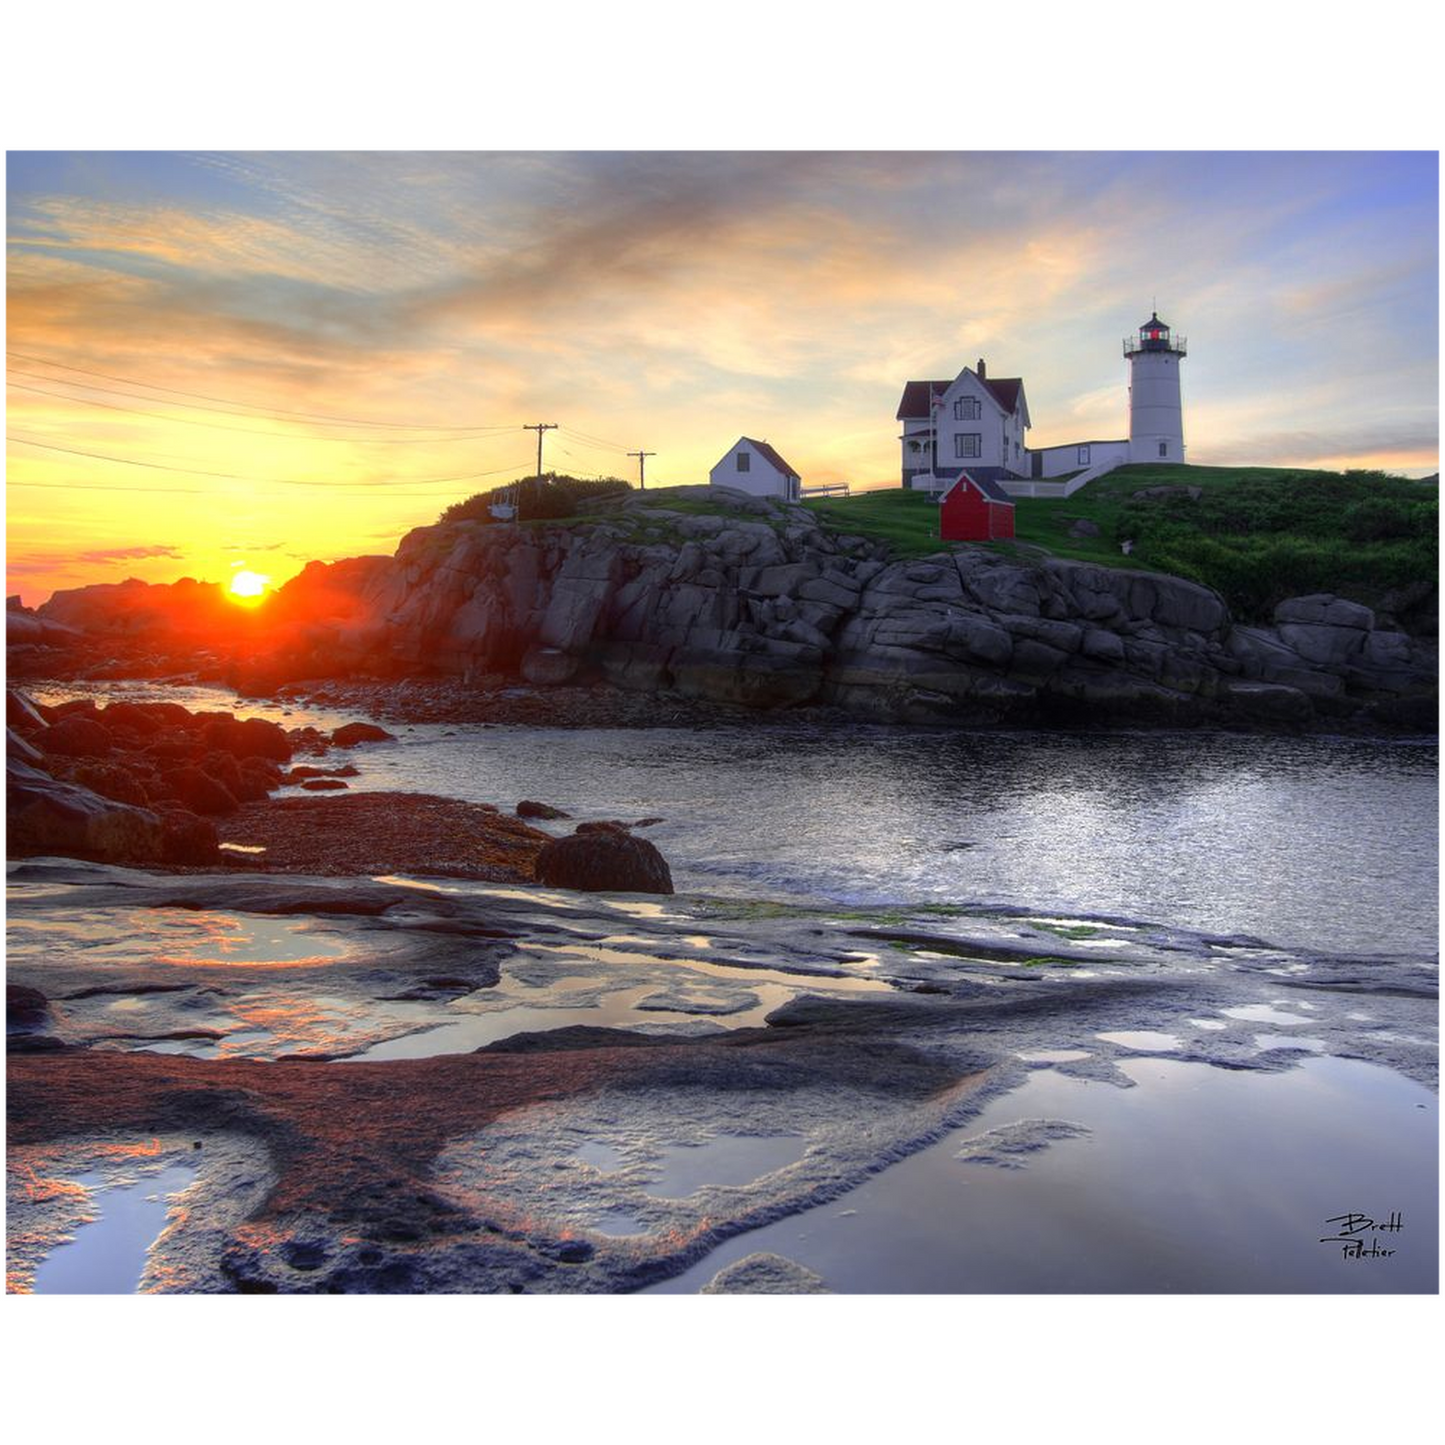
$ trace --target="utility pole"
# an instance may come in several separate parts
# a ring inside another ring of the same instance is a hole
[[[534,430],[538,432],[537,455],[537,470],[536,474],[539,484],[542,476],[542,457],[543,435],[546,430],[557,429],[558,424],[531,424],[524,425],[523,429]]]
[[[657,453],[644,451],[626,453],[630,457],[636,457],[639,461],[639,477],[640,489],[645,490],[645,459],[650,456],[655,456]]]
[[[557,429],[557,424],[530,424],[524,425],[523,429],[534,430],[538,433],[537,452],[537,469],[533,487],[534,499],[540,497],[542,484],[542,459],[543,437],[546,430]],[[521,521],[520,498],[517,515]]]

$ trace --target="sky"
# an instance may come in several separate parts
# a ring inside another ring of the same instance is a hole
[[[1186,446],[1192,463],[1384,468],[1415,476],[1438,470],[1438,156],[1418,153],[548,152],[10,153],[7,168],[7,590],[34,606],[57,588],[136,577],[224,580],[243,567],[282,582],[310,560],[382,552],[455,500],[535,470],[536,423],[556,423],[543,442],[546,470],[637,478],[632,451],[648,450],[648,484],[698,483],[741,434],[770,441],[810,485],[846,481],[855,489],[898,484],[898,397],[909,378],[945,378],[985,357],[991,375],[1024,378],[1035,446],[1127,436],[1127,366],[1120,343],[1154,308],[1189,342],[1183,377]]]

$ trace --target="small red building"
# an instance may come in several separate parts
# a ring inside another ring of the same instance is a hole
[[[980,541],[1012,539],[1015,534],[1013,501],[997,482],[983,476],[976,477],[965,470],[944,494],[940,506],[940,534],[943,540]]]

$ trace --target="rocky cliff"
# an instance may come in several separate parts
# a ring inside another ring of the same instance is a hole
[[[1021,560],[967,545],[920,560],[891,560],[886,544],[828,532],[806,508],[734,495],[723,512],[667,510],[635,496],[580,523],[522,526],[462,522],[417,529],[404,538],[392,560],[372,559],[364,570],[313,566],[281,593],[290,616],[327,611],[307,599],[331,597],[331,622],[310,637],[308,651],[334,669],[436,669],[469,678],[502,672],[541,686],[595,681],[765,709],[824,704],[873,720],[961,724],[1068,722],[1183,724],[1215,722],[1434,729],[1435,639],[1408,635],[1391,616],[1328,595],[1293,599],[1279,606],[1273,626],[1236,626],[1217,593],[1179,578],[1045,558]]]

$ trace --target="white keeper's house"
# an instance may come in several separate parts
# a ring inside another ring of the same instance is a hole
[[[801,500],[801,480],[799,475],[770,444],[743,436],[739,439],[710,471],[710,484],[748,492],[754,495],[776,497],[793,502]]]
[[[1128,462],[1182,463],[1185,459],[1179,365],[1186,354],[1185,339],[1172,336],[1155,312],[1123,346],[1130,365],[1130,436],[1126,439],[1088,439],[1036,450],[1027,446],[1026,433],[1032,424],[1022,378],[990,378],[983,358],[950,380],[917,380],[906,383],[896,416],[904,428],[900,436],[902,487],[942,494],[965,469],[972,478],[997,484],[1011,496],[1067,496],[1096,477]]]

